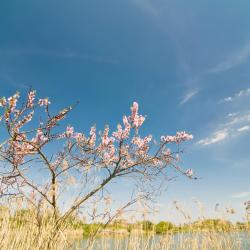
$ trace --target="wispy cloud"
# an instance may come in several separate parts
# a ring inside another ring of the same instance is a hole
[[[245,198],[250,196],[250,191],[244,191],[246,192],[242,192],[235,194],[232,195],[233,198]]]
[[[226,116],[231,117],[233,117],[237,115],[239,113],[230,113]]]
[[[192,99],[193,97],[199,93],[199,90],[198,89],[194,89],[194,90],[187,92],[183,98],[180,103],[181,105],[186,103]]]
[[[250,111],[245,111],[247,112],[236,113],[230,116],[229,115],[231,114],[228,114],[229,120],[224,123],[223,126],[231,127],[235,125],[243,125],[241,126],[247,125],[250,121]]]
[[[243,63],[245,63],[250,56],[250,42],[248,43],[236,52],[231,55],[225,60],[216,65],[216,66],[208,71],[211,73],[216,73],[224,71],[230,70],[230,69],[240,65]]]
[[[226,116],[226,121],[218,125],[215,131],[211,133],[211,135],[206,137],[203,139],[199,140],[196,144],[204,146],[221,142],[227,139],[236,137],[248,131],[250,131],[250,111],[245,111],[247,112],[235,113],[231,113]]]
[[[222,129],[224,130],[215,131],[211,136],[204,139],[198,141],[197,144],[203,145],[204,146],[212,144],[225,140],[229,135],[229,131],[226,129]]]
[[[248,96],[250,96],[250,88],[245,89],[241,90],[240,91],[236,93],[231,96],[229,96],[225,98],[222,100],[220,101],[223,102],[231,102],[235,100],[236,99]]]
[[[238,132],[242,132],[250,130],[250,126],[248,125],[241,127],[237,129]]]

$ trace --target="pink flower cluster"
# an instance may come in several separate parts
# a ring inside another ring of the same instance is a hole
[[[43,129],[38,129],[35,137],[33,138],[29,141],[27,138],[26,134],[22,133],[17,134],[15,138],[12,138],[9,142],[10,147],[9,148],[9,152],[12,156],[13,164],[16,165],[23,163],[24,159],[24,157],[32,154],[36,153],[38,148],[39,148],[48,141],[48,139],[44,134],[42,130]]]
[[[48,139],[44,134],[42,130],[42,129],[39,128],[37,131],[35,138],[32,139],[31,142],[39,147],[43,144],[47,142],[48,140]]]
[[[70,126],[67,126],[66,131],[64,133],[57,135],[58,140],[59,139],[66,138],[71,139],[75,139],[77,143],[87,142],[86,141],[86,139],[84,134],[83,133],[75,132],[74,131],[74,127]]]
[[[48,121],[47,126],[50,129],[56,126],[59,121],[63,120],[66,116],[66,115],[72,108],[70,107],[68,108],[66,108],[61,111],[55,116],[54,116]]]
[[[175,136],[161,136],[161,141],[165,143],[172,143],[170,142],[181,143],[183,141],[185,141],[193,139],[193,135],[191,134],[189,134],[184,131],[182,132],[177,132]]]
[[[28,94],[27,103],[27,107],[30,108],[34,106],[34,103],[36,92],[34,89],[32,92],[31,90]]]
[[[195,174],[194,173],[192,169],[187,169],[185,173],[187,175],[185,176],[191,177]]]
[[[103,146],[107,146],[109,144],[110,140],[109,136],[108,138],[109,131],[109,127],[107,125],[106,128],[104,130],[102,137],[102,144]]]
[[[114,158],[116,150],[114,144],[113,145],[112,143],[108,145],[108,149],[104,152],[103,157],[103,158],[106,163],[110,163]]]
[[[112,134],[117,140],[123,140],[128,139],[130,133],[131,127],[130,123],[129,122],[127,117],[125,116],[123,116],[123,122],[125,127],[123,131],[121,124],[120,126],[120,124],[117,125],[117,131]]]
[[[24,161],[24,157],[33,154],[40,153],[39,149],[55,138],[60,139],[66,138],[67,145],[70,145],[71,152],[75,152],[85,158],[81,163],[89,162],[94,158],[98,165],[110,167],[114,165],[123,168],[134,167],[137,163],[137,166],[150,167],[170,165],[176,165],[179,159],[176,153],[172,154],[170,149],[166,149],[165,143],[180,143],[184,141],[190,140],[194,137],[185,131],[181,132],[177,132],[175,136],[162,136],[161,139],[162,142],[158,149],[148,150],[153,147],[152,140],[152,136],[141,137],[139,133],[139,129],[145,121],[145,117],[138,114],[138,103],[134,102],[131,108],[131,116],[123,116],[123,125],[117,124],[117,130],[112,133],[107,125],[99,137],[97,146],[97,136],[95,126],[92,126],[89,133],[86,137],[83,133],[76,133],[73,126],[67,126],[65,131],[60,134],[53,134],[52,130],[61,120],[65,118],[67,114],[72,108],[70,107],[61,111],[54,116],[46,115],[48,120],[41,122],[39,128],[28,132],[20,132],[21,128],[27,123],[31,121],[34,115],[34,109],[39,106],[45,106],[45,112],[49,112],[47,107],[50,103],[49,98],[39,99],[35,106],[36,91],[29,91],[27,98],[26,105],[19,110],[16,107],[19,96],[19,92],[7,99],[4,98],[0,99],[0,106],[5,107],[5,120],[8,122],[7,127],[12,137],[9,141],[8,147],[6,151],[12,157],[14,164],[20,164]],[[182,173],[191,178],[194,174],[192,168],[186,171],[179,169]],[[56,167],[63,163],[58,160],[54,165]],[[35,134],[28,139],[28,135],[35,132]],[[72,143],[72,140],[76,140],[77,143]],[[155,155],[150,153],[155,151]],[[86,154],[81,153],[86,152]]]
[[[19,132],[19,129],[24,126],[24,125],[32,120],[34,114],[34,110],[33,110],[21,120],[17,122],[15,129],[14,127],[15,132]]]
[[[67,126],[65,134],[65,136],[69,138],[72,137],[73,137],[74,133],[74,128],[71,126]]]
[[[83,142],[85,142],[86,139],[84,134],[82,133],[74,133],[74,137],[78,143]]]
[[[95,146],[96,138],[96,129],[93,125],[90,130],[90,134],[89,143],[90,147],[94,147]]]
[[[131,108],[131,116],[129,116],[129,120],[132,122],[132,126],[136,128],[137,130],[141,125],[142,127],[143,122],[145,121],[145,117],[141,115],[138,115],[138,110],[139,106],[137,102],[133,102],[133,104]]]
[[[115,139],[114,137],[110,137],[108,136],[109,132],[109,128],[110,127],[106,126],[102,135],[101,139],[101,143],[98,147],[98,149],[103,155],[103,160],[104,160],[106,164],[111,162],[114,159],[116,150],[115,145],[114,146]]]
[[[146,138],[141,138],[138,136],[133,137],[131,142],[137,146],[138,148],[138,153],[143,155],[144,154],[148,151],[149,147],[149,143],[152,139],[152,136],[150,135],[148,136],[144,137]]]
[[[164,163],[168,165],[169,164],[171,163],[172,159],[172,157],[171,150],[167,148],[167,149],[162,151],[162,156]]]
[[[141,115],[138,114],[138,107],[139,107],[137,102],[133,102],[133,104],[131,108],[131,114],[129,117],[125,116],[123,116],[123,118],[124,130],[120,124],[117,125],[117,131],[113,132],[112,136],[113,135],[117,140],[124,140],[129,138],[131,127],[137,129],[142,125],[145,119],[145,117]]]
[[[38,105],[41,106],[48,106],[50,103],[51,105],[51,103],[48,98],[43,98],[45,99],[39,99],[38,101]]]
[[[12,96],[8,98],[8,103],[10,112],[13,112],[15,110],[17,103],[18,99],[20,96],[20,95],[18,92]]]
[[[9,154],[11,154],[13,163],[14,167],[15,166],[22,163],[25,156],[26,155],[31,153],[32,151],[33,153],[33,147],[29,143],[21,142],[21,138],[17,138],[17,140],[10,140],[9,143],[10,147],[9,148]]]

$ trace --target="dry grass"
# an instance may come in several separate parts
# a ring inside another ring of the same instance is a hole
[[[229,250],[238,249],[249,249],[250,245],[249,236],[249,228],[243,231],[236,228],[232,231],[224,232],[219,232],[212,229],[196,228],[191,227],[182,232],[170,231],[166,234],[162,235],[158,235],[153,233],[146,233],[141,230],[134,230],[129,234],[121,235],[115,234],[112,236],[107,236],[103,237],[97,236],[90,242],[89,238],[83,238],[82,229],[74,229],[67,224],[63,225],[61,229],[56,231],[55,227],[55,222],[52,218],[49,213],[43,213],[42,217],[37,217],[37,211],[31,210],[27,213],[11,213],[9,209],[1,209],[0,216],[0,250],[34,250],[71,249],[78,250],[82,249],[101,250],[187,250],[210,249],[220,250],[225,249]],[[56,232],[57,237],[51,237]],[[249,245],[246,246],[247,240]]]
[[[58,236],[53,239],[51,238],[55,231],[55,224],[53,220],[47,215],[42,218],[37,218],[35,211],[24,214],[21,213],[14,216],[10,214],[8,210],[4,211],[1,211],[1,215],[0,217],[1,221],[0,226],[0,249],[3,250],[21,250],[25,250],[58,249],[64,249],[64,247],[68,245],[67,239],[62,232],[58,231]]]

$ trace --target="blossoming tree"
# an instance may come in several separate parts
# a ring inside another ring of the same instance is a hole
[[[36,91],[30,90],[26,99],[21,104],[19,92],[9,97],[0,99],[1,113],[1,126],[2,142],[0,146],[0,196],[7,196],[24,197],[32,203],[35,207],[39,207],[42,202],[51,208],[58,224],[59,225],[92,198],[99,194],[103,194],[103,190],[115,179],[123,177],[131,177],[137,181],[151,183],[160,176],[165,175],[169,166],[190,178],[194,178],[192,169],[184,170],[178,166],[179,156],[182,152],[179,147],[182,142],[192,139],[192,135],[185,132],[178,132],[173,136],[162,136],[158,142],[154,141],[151,135],[143,137],[140,134],[140,129],[146,118],[138,113],[138,104],[134,102],[129,116],[123,115],[122,124],[117,124],[117,129],[111,133],[108,125],[98,134],[94,125],[88,133],[75,132],[73,126],[68,126],[61,132],[58,126],[67,115],[73,107],[66,108],[53,115],[50,110],[50,102],[48,98],[36,100]],[[76,198],[70,199],[64,195],[65,190],[77,185],[79,192]],[[58,214],[64,199],[67,204],[66,208]],[[169,148],[170,144],[177,145],[177,150],[172,152]],[[106,199],[106,197],[101,195],[101,198]],[[130,201],[127,205],[134,203]]]

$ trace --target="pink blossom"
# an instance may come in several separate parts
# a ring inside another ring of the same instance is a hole
[[[51,103],[48,98],[43,98],[45,99],[39,99],[38,104],[40,106],[48,106],[50,103],[51,105]]]
[[[31,121],[33,117],[34,113],[34,111],[32,111],[20,121],[18,121],[16,126],[15,129],[16,131],[20,131],[18,130],[27,123]]]
[[[104,130],[102,137],[102,143],[105,147],[106,146],[108,145],[110,141],[108,136],[109,132],[109,128],[107,125],[106,128]]]
[[[120,149],[120,151],[121,155],[125,156],[129,156],[129,145],[122,145]]]
[[[181,158],[179,154],[175,154],[175,161],[178,162],[182,159]]]
[[[123,122],[125,127],[130,127],[130,124],[128,120],[127,116],[124,115],[123,118]]]
[[[34,106],[34,103],[36,91],[34,89],[32,92],[31,90],[28,94],[27,103],[27,107],[30,108]]]
[[[115,146],[112,144],[111,143],[108,147],[108,149],[105,153],[104,151],[103,157],[104,161],[108,163],[113,160],[115,153]]]
[[[96,136],[96,128],[93,126],[92,125],[90,132],[90,136],[89,143],[90,147],[94,147],[95,146]]]
[[[37,132],[36,137],[31,140],[31,141],[39,146],[41,145],[39,144],[43,144],[48,141],[48,138],[46,136],[45,137],[43,132],[42,129],[38,128],[40,129],[37,129]]]
[[[139,106],[137,102],[133,102],[133,104],[131,108],[131,117],[130,115],[129,119],[132,123],[132,126],[136,128],[137,130],[141,125],[142,127],[143,122],[145,121],[145,117],[141,115],[138,115],[138,108]]]
[[[13,158],[13,164],[16,165],[23,163],[24,158],[25,156],[30,154],[34,154],[36,150],[33,144],[37,144],[38,142],[38,140],[42,139],[41,134],[40,136],[38,131],[36,138],[32,139],[29,143],[25,134],[17,134],[15,138],[15,140],[10,140],[9,143],[10,147],[9,150],[12,154]]]
[[[145,120],[145,116],[144,118],[141,114],[140,116],[138,116],[134,119],[133,124],[133,125],[135,128],[139,128],[143,123]]]
[[[180,142],[189,140],[193,139],[193,135],[189,134],[184,131],[182,132],[177,132],[175,136],[161,136],[161,141],[167,143],[175,142],[176,143],[180,143]]]
[[[123,129],[122,131],[122,127],[119,123],[117,126],[117,130],[115,133],[114,131],[112,135],[118,140],[121,140],[122,139]]]
[[[134,120],[137,115],[138,115],[138,110],[139,106],[137,102],[133,102],[133,104],[131,108],[131,120]]]
[[[123,139],[127,139],[129,137],[131,126],[129,122],[127,117],[125,116],[123,116],[123,121],[125,128],[123,132],[123,136],[122,134]]]
[[[111,146],[110,144],[108,148],[110,156],[113,157],[115,153],[115,147],[112,143]]]
[[[16,165],[24,162],[24,158],[32,154],[36,154],[41,147],[52,140],[60,138],[68,138],[66,145],[63,146],[63,150],[72,149],[72,155],[64,155],[65,150],[61,153],[65,159],[65,166],[69,163],[75,161],[82,165],[107,167],[116,166],[119,172],[119,168],[126,168],[130,167],[133,172],[133,167],[147,171],[154,170],[154,166],[164,167],[167,165],[176,166],[178,159],[178,155],[165,148],[165,143],[181,143],[182,141],[191,140],[193,136],[185,132],[178,132],[173,136],[169,135],[161,137],[162,145],[151,144],[152,136],[150,135],[143,137],[140,136],[139,130],[146,118],[138,113],[139,105],[135,101],[131,108],[131,116],[123,116],[122,125],[117,124],[117,130],[112,133],[113,137],[110,136],[110,131],[107,125],[103,132],[99,134],[97,146],[97,136],[95,126],[91,127],[89,134],[85,137],[84,133],[77,133],[72,126],[67,126],[65,132],[62,133],[52,130],[66,115],[72,108],[70,107],[61,111],[55,116],[46,115],[45,118],[38,129],[29,128],[27,132],[20,132],[21,128],[27,123],[32,120],[34,113],[33,108],[35,105],[35,91],[30,91],[28,95],[26,105],[19,110],[16,108],[19,95],[18,93],[12,96],[7,100],[3,97],[0,101],[0,106],[4,107],[8,105],[5,111],[5,119],[12,120],[7,125],[12,138],[8,141],[6,153],[10,155],[11,161]],[[39,99],[36,106],[45,106],[45,110],[50,103],[48,98],[43,99]],[[191,178],[194,174],[192,169],[182,170],[177,166],[176,168],[182,173]],[[63,164],[63,157],[61,161],[50,163],[56,168]],[[35,130],[36,132],[32,139],[27,139]],[[134,133],[130,137],[132,128]],[[69,162],[66,162],[66,157]]]
[[[166,138],[165,140],[165,136],[161,136],[161,141],[164,142],[165,142]]]
[[[65,134],[65,136],[69,138],[73,136],[74,132],[74,128],[71,126],[67,126]]]
[[[122,139],[128,139],[130,132],[130,126],[128,127],[126,127],[123,131],[122,135]]]
[[[163,155],[168,157],[171,156],[171,150],[168,148],[162,152]]]
[[[47,127],[50,129],[56,126],[57,123],[65,118],[67,113],[73,108],[71,107],[64,109],[61,111],[55,116],[51,118],[48,122]]]
[[[180,132],[177,132],[176,135],[176,142],[179,143],[183,141],[191,140],[193,139],[193,135],[191,134],[189,134],[184,131]]]
[[[162,157],[165,164],[167,164],[167,165],[171,163],[172,159],[171,150],[167,148],[167,149],[162,152],[162,156],[164,157]]]
[[[125,117],[124,115],[123,120],[125,127],[124,131],[119,123],[117,126],[117,131],[112,134],[117,140],[123,140],[128,139],[130,132],[131,127],[128,121],[126,115]]]
[[[150,135],[143,138],[138,137],[140,136],[133,137],[132,141],[131,142],[136,145],[137,145],[138,149],[138,153],[141,154],[142,154],[146,153],[149,148],[149,147],[148,143],[152,140],[152,136]]]
[[[10,111],[13,112],[15,110],[18,98],[20,97],[19,93],[18,92],[12,96],[8,98],[8,102]]]
[[[185,173],[188,177],[192,177],[194,174],[193,170],[191,169],[187,169]]]
[[[78,143],[83,142],[85,141],[85,137],[83,133],[74,133],[74,137]]]
[[[173,142],[175,142],[175,137],[173,136],[161,136],[161,141],[164,142],[168,143]]]

